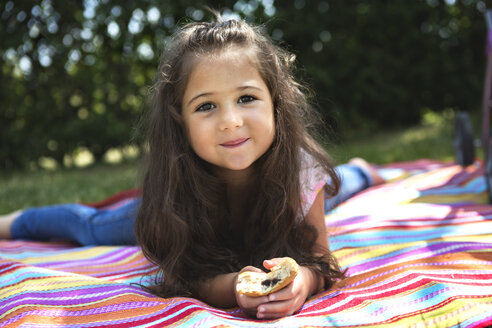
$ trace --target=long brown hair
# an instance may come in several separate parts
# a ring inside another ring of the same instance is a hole
[[[312,122],[312,111],[302,87],[293,78],[294,56],[273,43],[259,27],[252,26],[241,20],[222,21],[219,16],[216,22],[190,23],[181,28],[167,44],[161,58],[154,86],[148,129],[149,159],[143,185],[142,203],[136,222],[136,234],[138,242],[147,258],[159,266],[160,270],[155,283],[150,289],[158,295],[166,297],[195,295],[201,282],[223,273],[236,272],[248,265],[262,267],[262,260],[276,257],[289,256],[297,260],[299,264],[308,266],[324,274],[329,284],[343,276],[335,260],[328,250],[315,249],[316,229],[302,220],[300,171],[301,167],[301,149],[313,157],[332,179],[325,189],[332,196],[339,190],[339,180],[327,155],[308,133]],[[224,183],[215,176],[207,163],[196,155],[189,144],[181,115],[181,102],[191,68],[192,58],[222,51],[232,45],[255,50],[255,64],[271,93],[274,107],[275,127],[275,138],[270,148],[254,165],[256,173],[255,192],[247,196],[249,212],[243,222],[232,220],[225,201],[227,197]]]

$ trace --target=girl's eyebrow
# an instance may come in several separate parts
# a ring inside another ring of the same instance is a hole
[[[201,97],[203,97],[208,96],[212,94],[211,92],[209,92],[205,93],[199,94],[190,99],[188,103],[187,104],[188,107],[192,102]]]
[[[255,89],[259,91],[262,91],[262,89],[253,85],[243,85],[245,86],[241,86],[237,88],[237,89],[241,91],[247,89]]]

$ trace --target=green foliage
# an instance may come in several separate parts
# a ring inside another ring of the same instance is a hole
[[[185,21],[207,19],[211,16],[204,8],[209,2],[202,0],[175,1],[169,0],[92,0],[78,1],[45,0],[41,1],[9,1],[0,3],[0,151],[0,168],[24,168],[36,165],[40,157],[50,157],[61,163],[79,148],[89,149],[99,161],[108,149],[139,142],[134,136],[135,127],[145,106],[161,50],[176,27]],[[299,65],[305,69],[297,73],[312,86],[317,96],[313,100],[336,132],[348,137],[356,135],[355,131],[401,126],[420,122],[423,107],[439,111],[448,107],[474,111],[480,105],[484,63],[485,26],[483,17],[484,3],[478,0],[365,0],[351,1],[341,0],[309,1],[225,0],[214,2],[214,7],[227,15],[239,15],[255,23],[264,24],[274,39],[280,40],[297,54]]]
[[[329,1],[319,1],[311,7],[311,1],[294,1],[288,6],[279,6],[271,27],[283,32],[283,40],[295,47],[299,61],[306,69],[305,75],[310,79],[318,95],[318,103],[329,122],[338,124],[338,131],[350,137],[357,130],[369,127],[390,128],[418,123],[424,107],[439,110],[449,108],[459,108],[463,110],[475,110],[480,107],[485,58],[485,43],[486,29],[483,15],[484,3],[480,1],[381,0],[353,1]]]

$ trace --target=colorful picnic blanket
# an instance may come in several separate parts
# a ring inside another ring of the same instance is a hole
[[[239,308],[217,309],[195,299],[178,297],[167,299],[156,297],[142,290],[138,284],[146,282],[155,271],[155,267],[147,262],[137,247],[79,247],[67,243],[19,241],[0,241],[0,327],[57,327],[62,326],[85,327],[161,327],[165,326],[280,327],[318,326],[349,327],[484,327],[492,324],[492,206],[487,205],[486,186],[480,162],[465,169],[453,164],[423,160],[391,165],[405,170],[405,177],[367,190],[348,200],[326,216],[330,246],[343,267],[348,269],[348,278],[340,282],[332,289],[321,293],[308,300],[297,314],[277,320],[256,320],[246,317]]]

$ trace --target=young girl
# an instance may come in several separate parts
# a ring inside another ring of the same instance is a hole
[[[327,155],[308,133],[307,128],[311,126],[311,110],[301,86],[294,80],[292,73],[294,56],[273,44],[259,29],[239,20],[222,21],[219,17],[217,22],[188,24],[178,31],[163,53],[154,88],[153,103],[148,129],[149,160],[141,197],[117,210],[102,211],[76,204],[59,205],[16,212],[0,220],[0,237],[49,239],[67,237],[83,244],[112,244],[133,243],[137,240],[147,258],[161,268],[155,285],[149,288],[162,297],[192,296],[218,307],[240,306],[247,314],[261,318],[278,318],[296,312],[310,296],[329,287],[343,275],[329,249],[324,219],[324,190],[330,197],[337,193],[340,181]],[[294,258],[300,264],[300,272],[292,283],[269,296],[252,297],[239,294],[234,290],[238,272],[268,270],[286,256]],[[375,182],[361,161],[352,165],[339,167],[341,174],[355,174],[362,183],[357,188],[361,189]],[[358,189],[344,193],[344,198]]]

